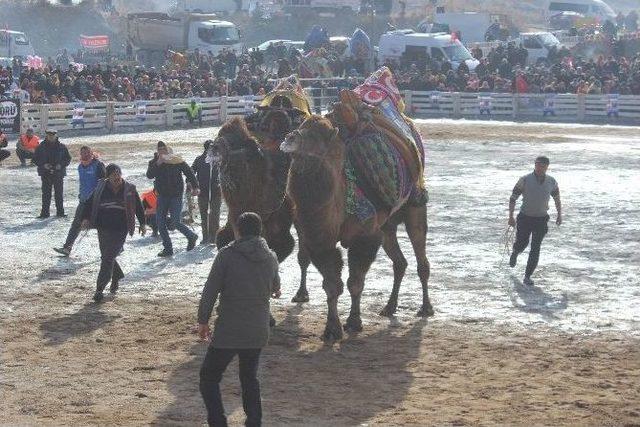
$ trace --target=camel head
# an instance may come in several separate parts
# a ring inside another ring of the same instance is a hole
[[[280,148],[284,152],[291,153],[294,157],[299,156],[316,157],[322,159],[339,157],[344,151],[344,144],[338,136],[338,128],[334,127],[328,119],[318,115],[314,115],[305,120],[299,128],[288,134]]]
[[[215,138],[211,147],[214,161],[219,164],[222,162],[228,161],[233,157],[240,154],[248,156],[260,155],[258,143],[248,130],[245,120],[239,117],[235,117],[223,125]]]

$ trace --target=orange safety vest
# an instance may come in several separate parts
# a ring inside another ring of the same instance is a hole
[[[156,213],[157,205],[157,195],[154,189],[142,192],[142,199],[143,205],[145,209],[145,216],[153,215]]]
[[[34,135],[30,138],[25,134],[24,134],[20,136],[20,142],[22,147],[26,150],[33,152],[35,151],[39,144],[39,139],[38,137]]]

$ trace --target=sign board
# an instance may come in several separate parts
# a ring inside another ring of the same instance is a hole
[[[608,96],[606,108],[607,113],[607,117],[613,117],[611,116],[618,117],[619,115],[619,96],[616,94],[612,94]]]
[[[94,36],[90,36],[80,35],[80,43],[83,48],[89,50],[109,50],[109,37],[105,35]]]
[[[0,129],[4,132],[11,132],[20,133],[20,100],[18,99],[0,100]]]
[[[136,101],[135,105],[135,109],[136,119],[139,121],[145,121],[146,119],[146,109],[147,105],[146,102],[142,101]]]
[[[74,107],[72,115],[72,119],[71,123],[74,129],[78,126],[84,128],[85,122],[85,116],[84,118],[85,110],[85,106],[83,102],[79,102],[75,104],[74,103]]]
[[[431,108],[436,109],[440,109],[440,93],[438,92],[431,92],[429,96],[431,107]]]
[[[254,96],[252,95],[244,95],[240,100],[240,101],[244,106],[244,114],[247,115],[251,114],[256,111],[255,110]]]
[[[545,97],[543,108],[543,117],[546,117],[548,115],[554,116],[556,115],[555,110],[555,100],[556,96],[554,94],[550,94]]]
[[[479,114],[482,115],[486,114],[490,116],[491,114],[492,102],[492,98],[489,96],[479,96],[478,98]]]

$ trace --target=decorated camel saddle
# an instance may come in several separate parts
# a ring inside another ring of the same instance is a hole
[[[426,204],[428,197],[423,176],[425,157],[421,136],[410,119],[403,114],[404,104],[391,72],[386,66],[371,75],[364,83],[353,90],[341,90],[339,102],[335,103],[328,117],[339,130],[346,147],[345,172],[347,184],[347,213],[355,215],[363,222],[373,217],[376,211],[383,209],[394,213],[407,202],[415,205]]]

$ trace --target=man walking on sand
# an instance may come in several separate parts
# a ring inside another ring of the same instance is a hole
[[[157,256],[162,257],[170,257],[174,253],[171,239],[169,235],[167,223],[170,215],[172,223],[188,240],[187,251],[193,250],[199,237],[185,225],[181,221],[183,202],[184,184],[182,174],[191,185],[193,195],[199,195],[198,182],[193,172],[180,156],[173,154],[172,149],[160,140],[157,145],[157,151],[149,163],[146,175],[149,179],[155,179],[154,188],[158,195],[157,200],[157,211],[156,215],[157,225],[163,244],[163,249]]]
[[[80,162],[78,166],[79,190],[79,202],[75,212],[74,218],[63,246],[59,248],[54,248],[54,251],[64,256],[69,256],[73,246],[80,232],[82,217],[86,201],[89,199],[101,179],[105,178],[106,174],[105,166],[88,146],[82,146],[80,149]]]
[[[50,217],[50,209],[52,188],[55,194],[56,217],[65,217],[63,201],[63,181],[66,174],[66,168],[69,164],[71,160],[67,147],[59,141],[56,130],[46,130],[45,140],[36,148],[34,155],[34,161],[37,165],[37,170],[42,182],[42,205],[41,212],[38,218],[42,219]]]
[[[245,426],[260,426],[262,415],[260,389],[257,374],[261,350],[267,343],[269,335],[270,311],[269,297],[280,298],[280,286],[277,257],[268,247],[261,235],[262,222],[257,214],[249,212],[241,214],[237,222],[240,238],[220,250],[214,261],[203,291],[198,310],[198,330],[201,339],[206,340],[211,337],[208,321],[219,294],[220,298],[212,339],[200,372],[200,390],[208,412],[208,424],[214,426],[226,426],[227,422],[221,397],[219,384],[225,370],[236,354],[239,359],[239,373],[242,391],[243,408],[247,417]]]
[[[520,178],[513,189],[509,204],[509,218],[508,222],[510,226],[517,226],[516,237],[509,263],[511,267],[515,267],[518,255],[527,248],[531,235],[531,247],[525,272],[523,284],[530,286],[534,284],[531,277],[538,263],[541,243],[548,230],[547,223],[550,217],[547,213],[549,198],[553,197],[557,212],[556,224],[559,226],[562,222],[560,193],[558,185],[554,178],[546,174],[550,162],[548,158],[543,156],[536,158],[533,172]],[[515,204],[520,195],[524,197],[516,222],[514,218]]]

